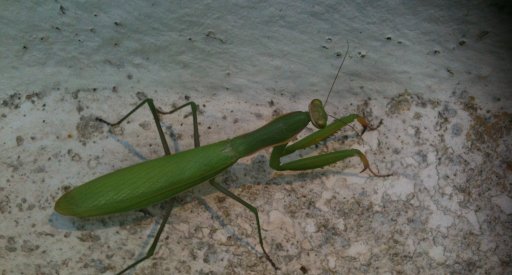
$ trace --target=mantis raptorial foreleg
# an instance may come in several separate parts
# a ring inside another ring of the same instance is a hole
[[[146,99],[139,104],[121,119],[115,123],[108,122],[100,118],[95,119],[112,127],[118,126],[120,124],[142,106],[147,103],[155,121],[159,135],[165,154],[166,155],[171,155],[170,149],[166,140],[160,124],[159,114],[171,114],[181,109],[190,105],[192,111],[194,135],[194,147],[196,148],[200,146],[200,139],[198,130],[197,113],[197,105],[192,101],[166,112],[158,110],[155,106],[152,99]],[[131,264],[119,272],[118,275],[123,273],[149,258],[154,254],[157,245],[164,228],[170,216],[173,206],[173,200],[163,216],[157,232],[150,247],[144,256]]]
[[[316,144],[326,139],[334,134],[342,128],[355,120],[357,120],[363,127],[363,134],[367,129],[372,130],[377,129],[371,127],[365,118],[355,114],[353,114],[337,119],[333,122],[322,129],[318,130],[313,133],[290,145],[287,143],[275,146],[271,154],[270,161],[270,165],[273,169],[281,171],[284,170],[306,170],[320,168],[337,162],[343,159],[356,156],[360,158],[364,166],[362,172],[367,169],[375,176],[390,176],[388,175],[380,175],[372,170],[366,157],[360,150],[353,149],[337,151],[316,156],[308,157],[282,164],[280,160],[281,157],[288,155],[298,150],[303,149]]]

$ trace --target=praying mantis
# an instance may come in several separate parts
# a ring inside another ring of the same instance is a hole
[[[62,215],[82,218],[100,216],[142,209],[171,198],[207,180],[214,188],[243,205],[255,216],[259,244],[266,259],[275,270],[279,269],[265,249],[262,236],[259,216],[257,208],[242,199],[224,187],[215,180],[215,176],[227,169],[240,159],[266,147],[273,146],[269,164],[272,169],[279,171],[287,170],[298,171],[320,168],[351,157],[359,157],[363,165],[363,171],[368,170],[375,176],[382,177],[391,175],[381,175],[372,170],[364,153],[356,149],[341,150],[282,163],[281,158],[302,149],[315,145],[333,135],[344,126],[356,121],[363,127],[363,132],[374,129],[364,117],[354,114],[339,118],[328,124],[328,116],[324,107],[340,72],[348,52],[348,48],[342,61],[325,102],[314,98],[310,103],[307,111],[297,111],[281,115],[265,125],[251,132],[201,147],[200,142],[197,117],[197,104],[192,101],[166,112],[156,108],[152,99],[145,99],[116,123],[111,123],[100,118],[96,120],[112,127],[118,126],[138,109],[147,104],[153,116],[165,153],[163,157],[136,164],[104,175],[78,186],[62,195],[55,204],[55,211]],[[171,154],[160,123],[159,115],[171,114],[189,106],[192,111],[194,138],[194,149]],[[171,212],[170,208],[163,217],[154,239],[145,256],[137,260],[118,273],[122,274],[153,255]],[[292,139],[310,123],[319,130],[293,143],[289,144]]]

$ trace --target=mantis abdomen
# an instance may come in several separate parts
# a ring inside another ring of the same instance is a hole
[[[266,147],[285,142],[302,130],[309,122],[309,115],[305,112],[293,112],[277,118],[269,123],[254,131],[237,137],[175,154],[154,159],[115,171],[92,180],[75,188],[61,197],[56,203],[55,210],[61,214],[69,216],[84,217],[99,216],[141,209],[170,198],[198,184],[214,177],[232,165],[240,158]]]

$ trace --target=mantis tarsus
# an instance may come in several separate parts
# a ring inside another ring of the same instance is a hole
[[[327,125],[328,116],[320,99],[311,100],[308,112],[296,111],[278,117],[267,124],[251,132],[229,139],[200,147],[197,117],[197,105],[193,102],[189,102],[170,111],[164,112],[156,108],[152,99],[145,99],[116,123],[110,123],[100,118],[96,119],[113,127],[121,123],[142,106],[147,104],[154,118],[166,156],[144,162],[101,176],[75,188],[61,196],[55,204],[55,210],[62,215],[80,217],[93,217],[141,209],[170,198],[206,180],[216,189],[243,205],[255,215],[259,244],[266,259],[277,270],[277,266],[268,254],[264,247],[259,218],[257,209],[215,181],[214,177],[237,162],[237,160],[269,146],[274,146],[270,158],[270,167],[276,170],[304,170],[320,168],[350,157],[359,157],[365,167],[361,172],[368,170],[375,176],[389,176],[376,174],[370,167],[366,156],[360,151],[356,149],[343,150],[281,163],[281,157],[316,144],[330,137],[343,127],[355,121],[359,122],[363,128],[363,134],[366,129],[373,130],[365,118],[355,114],[336,119]],[[171,153],[160,124],[159,114],[171,114],[188,106],[192,109],[194,136],[194,149],[172,154]],[[170,208],[163,218],[153,241],[145,256],[131,264],[117,274],[123,273],[153,255],[161,234],[170,214]],[[310,122],[319,130],[291,144],[290,140],[303,130]],[[346,53],[333,83],[334,84],[346,57]]]

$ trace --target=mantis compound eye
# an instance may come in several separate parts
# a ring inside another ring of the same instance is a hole
[[[322,103],[321,100],[317,99],[313,99],[309,105],[308,109],[309,111],[310,119],[312,123],[316,128],[321,129],[325,128],[327,124],[327,113],[326,113]]]

